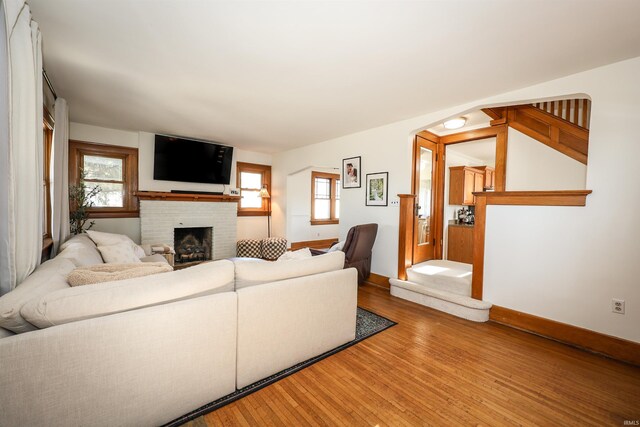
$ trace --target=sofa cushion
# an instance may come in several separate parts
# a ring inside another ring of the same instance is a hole
[[[40,328],[127,311],[199,296],[233,290],[234,266],[232,262],[224,260],[202,264],[181,270],[137,278],[70,288],[51,293],[31,301],[22,308],[22,316],[34,325]]]
[[[2,328],[0,328],[0,338],[4,338],[6,337],[15,335],[15,333],[6,329]]]
[[[66,279],[67,274],[71,272],[75,267],[74,263],[68,259],[57,257],[40,265],[37,269],[12,291],[4,295],[0,299],[0,327],[18,333],[36,330],[34,326],[24,319],[20,312],[23,306],[33,299],[38,299],[47,294],[60,290],[64,290],[69,288]]]
[[[60,250],[56,258],[66,258],[73,262],[77,267],[81,267],[89,265],[102,264],[103,260],[94,242],[85,234],[73,236],[60,246]]]
[[[234,260],[235,268],[235,288],[239,289],[250,286],[276,281],[315,274],[342,269],[344,265],[345,256],[344,252],[335,252],[306,259],[296,259],[273,262],[260,262],[241,260],[243,259]]]

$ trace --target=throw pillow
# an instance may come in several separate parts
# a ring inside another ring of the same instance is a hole
[[[117,263],[121,264],[126,263],[143,263],[136,254],[132,245],[126,242],[122,242],[118,244],[98,246],[98,250],[99,250],[105,263]]]
[[[293,251],[287,251],[279,257],[277,261],[289,260],[298,259],[302,259],[311,258],[312,256],[311,252],[309,248],[304,248],[299,250]]]
[[[331,247],[327,252],[342,251],[344,247],[346,241],[341,241]]]
[[[104,246],[113,245],[124,242],[129,242],[135,244],[132,239],[125,235],[121,234],[110,233],[88,230],[87,233],[97,246]]]
[[[117,264],[104,264],[78,268],[75,269],[68,275],[67,280],[70,286],[78,286],[106,282],[128,279],[166,272],[174,270],[170,265],[165,262],[150,262],[146,263],[138,262],[139,263]]]
[[[143,258],[147,256],[142,246],[134,244],[134,252],[139,259]]]
[[[135,243],[132,239],[125,235],[121,234],[110,233],[88,230],[87,233],[99,249],[104,246],[111,246],[121,244],[126,244],[130,246],[136,256],[139,258],[146,256],[144,249]],[[106,259],[103,254],[103,258],[105,262],[111,262]]]

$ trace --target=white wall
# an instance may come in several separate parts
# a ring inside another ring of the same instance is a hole
[[[311,167],[291,174],[287,176],[286,185],[287,190],[286,194],[287,204],[287,230],[286,234],[289,245],[293,242],[334,238],[339,237],[339,225],[335,224],[323,225],[311,225],[311,177],[312,171],[331,173],[339,173],[339,162],[334,164],[337,170],[333,168]],[[341,194],[347,190],[342,189]]]
[[[640,146],[637,142],[637,125],[640,121],[640,86],[636,83],[640,70],[640,57],[519,90],[468,103],[418,117],[286,152],[274,156],[274,202],[275,228],[285,234],[286,202],[286,175],[296,169],[300,159],[308,158],[326,164],[334,164],[346,157],[361,155],[363,173],[390,171],[390,195],[410,192],[411,136],[416,130],[428,128],[444,118],[492,105],[501,106],[528,102],[539,99],[588,95],[593,99],[586,187],[593,190],[586,207],[488,207],[485,270],[485,299],[499,305],[634,341],[640,342],[640,262],[640,227],[630,214],[640,211],[640,198],[638,194]],[[340,233],[342,238],[351,225],[374,221],[381,226],[374,250],[372,271],[391,277],[396,275],[398,237],[398,209],[394,207],[364,207],[364,188],[343,191]],[[626,315],[611,314],[612,297],[626,299]]]
[[[119,130],[71,122],[70,127],[70,139],[83,141],[138,148],[139,191],[167,191],[174,190],[213,191],[223,191],[225,186],[214,184],[190,183],[167,181],[158,181],[153,179],[154,135],[150,133]],[[93,230],[125,234],[137,242],[140,242],[140,218],[114,218],[112,219],[95,219]],[[237,226],[238,239],[249,238],[259,239],[267,236],[267,217],[238,217]],[[235,187],[236,175],[236,161],[271,165],[271,155],[243,150],[235,148],[232,168],[231,183],[229,187]]]
[[[506,186],[507,191],[552,190],[577,190],[586,188],[586,180],[587,166],[559,152],[512,128],[508,128],[508,140]]]
[[[344,158],[361,156],[361,174],[363,181],[361,188],[341,189],[341,199],[340,220],[338,238],[343,240],[351,226],[372,222],[379,224],[379,229],[374,248],[372,266],[374,273],[390,276],[395,274],[397,259],[398,217],[399,211],[397,206],[378,207],[365,207],[365,175],[369,173],[382,172],[389,172],[389,203],[395,198],[398,193],[407,193],[411,166],[411,138],[409,129],[414,129],[419,126],[416,121],[413,125],[402,122],[355,134],[273,155],[273,167],[274,197],[273,203],[274,219],[274,229],[278,235],[286,235],[288,240],[292,241],[288,233],[295,231],[286,223],[290,207],[294,213],[296,208],[288,206],[289,192],[287,176],[305,166],[301,161],[310,160],[317,166],[340,167]],[[295,186],[291,191],[298,191]]]

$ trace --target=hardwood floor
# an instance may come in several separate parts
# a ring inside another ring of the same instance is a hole
[[[479,324],[464,320],[390,296],[387,290],[365,285],[359,290],[359,305],[399,323],[395,326],[255,393],[186,424],[190,426],[315,425],[447,425],[624,425],[625,419],[636,423],[640,418],[640,368],[625,364],[494,323]]]

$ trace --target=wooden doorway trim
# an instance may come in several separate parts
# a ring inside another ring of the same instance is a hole
[[[412,194],[398,194],[400,202],[399,227],[398,267],[398,279],[402,280],[406,280],[406,272],[407,268],[411,267],[413,258],[413,226],[415,207],[415,203],[416,195]]]
[[[497,125],[461,132],[440,137],[440,141],[443,147],[443,159],[446,155],[446,146],[452,144],[456,144],[496,137],[495,186],[495,191],[506,191],[506,168],[508,137],[508,124],[497,124]],[[444,195],[444,181],[442,191]]]
[[[427,131],[421,131],[414,139],[412,160],[413,164],[412,173],[412,194],[415,195],[414,204],[419,203],[418,193],[419,189],[417,180],[420,175],[420,148],[423,147],[432,150],[435,160],[433,164],[432,183],[432,187],[433,195],[432,199],[433,207],[433,215],[431,219],[431,231],[433,242],[433,257],[428,259],[442,259],[442,244],[443,230],[442,223],[443,207],[441,203],[445,197],[442,192],[444,188],[442,179],[445,176],[440,172],[444,170],[443,166],[444,161],[442,144],[440,144],[440,137]],[[414,247],[412,257],[412,265],[420,261],[420,253],[418,249]],[[412,239],[415,247],[417,241],[417,225],[414,218],[413,222]],[[426,147],[429,145],[435,145],[435,147]],[[414,216],[415,218],[415,205],[414,207]]]

